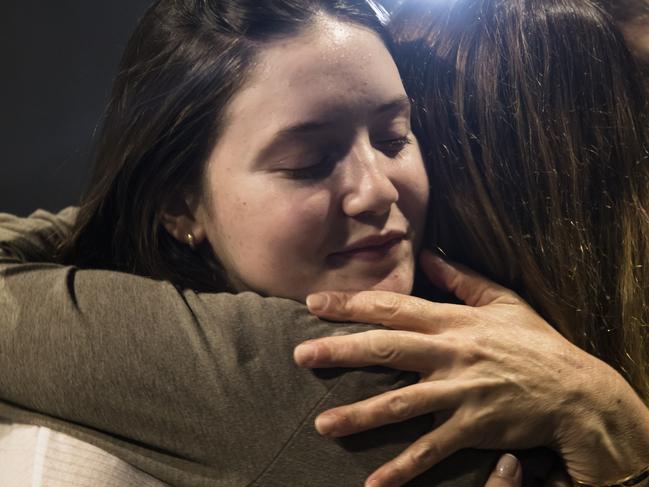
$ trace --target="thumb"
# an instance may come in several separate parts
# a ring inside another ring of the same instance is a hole
[[[516,304],[521,301],[520,297],[512,291],[499,285],[462,265],[447,261],[427,250],[421,252],[420,261],[423,271],[433,284],[441,289],[452,293],[467,305],[476,307],[483,306],[496,302],[508,304]]]
[[[522,483],[522,469],[520,463],[516,457],[508,453],[502,456],[485,484],[485,487],[521,487]]]

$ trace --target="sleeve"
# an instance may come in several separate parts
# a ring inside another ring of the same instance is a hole
[[[179,290],[170,284],[116,272],[85,270],[51,264],[18,262],[15,244],[0,264],[0,417],[43,425],[97,445],[171,485],[194,487],[213,486],[360,485],[368,474],[432,427],[432,420],[427,416],[338,441],[320,437],[313,428],[313,418],[324,409],[352,402],[416,381],[412,374],[376,368],[353,371],[310,371],[296,367],[291,359],[294,346],[308,338],[365,330],[365,325],[330,323],[311,316],[303,305],[289,300],[261,297],[254,294],[202,294]],[[459,453],[430,472],[414,485],[483,485],[498,453],[471,451]],[[45,243],[56,240],[59,231],[44,230],[38,238],[15,231],[11,241],[20,243],[20,255],[45,256]]]
[[[5,213],[0,213],[0,256],[23,261],[40,262],[40,261],[51,262],[61,242],[71,230],[79,210],[74,207],[69,207],[56,214],[53,214],[43,210],[37,210],[26,219]]]

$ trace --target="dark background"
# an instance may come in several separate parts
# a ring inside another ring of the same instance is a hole
[[[131,30],[152,0],[3,0],[0,9],[0,58],[2,63],[0,81],[0,211],[26,215],[38,207],[54,211],[78,202],[87,175],[94,131],[98,126],[122,50]],[[399,0],[384,0],[388,8]]]
[[[0,78],[0,211],[25,215],[37,208],[56,210],[77,202],[87,173],[88,157],[94,130],[99,121],[119,59],[129,34],[150,0],[104,0],[100,1],[74,0],[3,0],[0,9],[0,58],[2,62],[2,74]]]

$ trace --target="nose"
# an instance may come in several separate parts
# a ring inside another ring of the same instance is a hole
[[[347,187],[342,202],[343,211],[347,216],[356,217],[364,214],[383,215],[388,213],[393,203],[398,201],[399,194],[391,178],[386,163],[398,164],[394,161],[384,161],[382,155],[371,144],[368,139],[367,143],[359,144],[350,152],[348,164],[349,171]]]

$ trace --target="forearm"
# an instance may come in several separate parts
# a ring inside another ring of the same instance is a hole
[[[292,361],[292,348],[305,339],[331,334],[361,330],[361,325],[329,324],[310,315],[302,305],[288,300],[261,298],[251,293],[206,295],[179,291],[169,284],[113,272],[79,270],[52,265],[0,263],[0,338],[0,399],[0,413],[14,420],[46,425],[93,443],[174,485],[201,486],[249,485],[257,478],[260,485],[285,485],[292,478],[305,485],[360,485],[368,474],[432,426],[428,416],[339,443],[317,435],[312,422],[321,408],[332,407],[414,382],[415,375],[385,370],[318,375],[297,368]],[[451,459],[416,485],[429,485],[437,477],[452,478],[453,485],[482,485],[498,453],[476,452]]]
[[[284,300],[264,300],[254,295],[198,295],[191,292],[181,293],[169,284],[113,272],[84,271],[52,265],[0,263],[0,373],[0,397],[10,405],[1,412],[13,420],[38,422],[61,430],[59,419],[72,428],[64,431],[89,435],[83,438],[121,455],[124,441],[145,452],[140,457],[154,459],[163,464],[176,463],[184,472],[199,465],[209,466],[208,474],[232,479],[232,486],[247,483],[264,469],[333,385],[336,379],[322,380],[292,365],[292,343],[307,338],[307,333],[323,333],[333,325],[319,324],[304,311],[298,319],[300,305]],[[238,454],[245,439],[246,454],[257,461],[256,467],[247,466],[248,458]],[[261,406],[272,412],[273,421],[259,411]],[[296,339],[285,339],[288,329]],[[45,414],[45,424],[40,416],[28,412]]]
[[[131,430],[133,440],[149,442],[145,430],[156,430],[156,424],[167,411],[177,416],[164,418],[168,421],[186,421],[181,413],[225,395],[236,386],[234,370],[245,374],[252,361],[271,358],[285,369],[291,358],[291,345],[276,338],[274,350],[265,350],[259,340],[272,334],[268,326],[277,325],[276,333],[290,325],[279,322],[279,316],[291,319],[298,304],[280,300],[268,304],[254,295],[200,295],[190,292],[182,293],[169,284],[113,272],[87,271],[42,264],[0,264],[0,327],[0,398],[54,416],[67,418],[105,430]],[[131,415],[107,415],[97,414],[98,410],[127,412]],[[297,328],[294,332],[297,341],[308,337]],[[296,382],[308,381],[309,373],[302,373]],[[269,373],[262,370],[252,370],[257,376]]]

